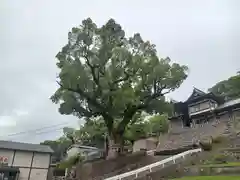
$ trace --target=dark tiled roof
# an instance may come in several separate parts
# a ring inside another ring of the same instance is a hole
[[[188,101],[197,97],[200,96],[206,95],[206,93],[194,87],[193,91],[189,98],[186,100]]]
[[[48,153],[52,153],[54,152],[49,146],[45,145],[33,144],[17,142],[7,141],[0,140],[0,149],[6,149],[17,150],[26,151],[37,152]]]

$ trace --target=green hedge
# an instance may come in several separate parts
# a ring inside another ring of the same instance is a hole
[[[186,151],[199,147],[196,145],[190,145],[188,146],[187,146],[175,149],[170,149],[166,150],[158,151],[155,152],[155,155],[174,155],[179,154]]]
[[[199,143],[201,148],[205,151],[211,151],[212,149],[212,144],[213,143],[209,142],[202,141]]]
[[[223,137],[219,136],[218,137],[212,138],[212,142],[216,144],[221,143],[223,141]]]

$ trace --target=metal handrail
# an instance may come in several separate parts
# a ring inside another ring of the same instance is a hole
[[[143,167],[132,171],[127,172],[122,174],[107,178],[104,180],[122,180],[120,179],[128,177],[134,175],[136,176],[134,177],[138,177],[138,174],[141,172],[148,170],[151,172],[152,172],[152,168],[160,166],[164,167],[165,164],[171,161],[173,161],[173,163],[176,163],[176,159],[183,158],[185,158],[186,155],[194,153],[200,152],[203,150],[200,148],[196,149],[190,150],[184,152],[170,157],[165,159],[149,165]]]

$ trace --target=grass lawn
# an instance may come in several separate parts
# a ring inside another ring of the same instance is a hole
[[[219,164],[213,164],[199,165],[201,167],[235,167],[240,166],[240,162],[227,162],[229,163]]]
[[[240,176],[196,176],[194,177],[185,177],[177,179],[172,179],[175,180],[240,180]]]

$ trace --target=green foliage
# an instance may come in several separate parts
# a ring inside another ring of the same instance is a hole
[[[107,128],[104,122],[103,118],[99,117],[97,118],[92,118],[87,121],[81,126],[79,130],[76,130],[76,136],[78,136],[78,139],[81,139],[82,144],[96,147],[103,148],[104,143],[106,135],[107,135]],[[127,144],[127,141],[131,142],[143,137],[146,137],[148,133],[146,127],[147,127],[147,123],[143,121],[146,115],[144,115],[137,113],[133,118],[132,122],[135,122],[132,124],[128,124],[128,125],[124,134],[123,139]],[[117,123],[114,125],[116,126],[118,124]],[[117,122],[119,121],[117,120],[114,121]]]
[[[212,138],[212,142],[216,144],[221,143],[223,141],[223,137],[221,136],[217,136],[219,137]]]
[[[70,141],[71,141],[72,144],[74,144],[79,140],[75,138],[78,136],[75,136],[75,129],[74,128],[64,127],[63,130],[64,137]]]
[[[201,148],[205,151],[211,151],[212,149],[212,143],[210,142],[205,141],[201,141],[200,144]]]
[[[64,160],[59,164],[58,168],[63,169],[70,168],[75,165],[82,162],[84,159],[79,153],[78,155],[70,157],[69,159]]]
[[[214,165],[213,166],[217,164],[223,164],[227,163],[229,157],[227,155],[219,153],[218,153],[211,158],[206,161],[205,161],[203,166],[206,167],[210,165]]]
[[[156,47],[148,41],[144,41],[138,33],[129,38],[125,37],[125,33],[121,26],[111,19],[104,25],[100,28],[89,18],[82,21],[82,25],[72,28],[72,31],[68,33],[68,42],[56,56],[58,60],[57,65],[60,70],[58,83],[60,87],[58,89],[50,99],[55,103],[60,103],[59,111],[61,114],[74,115],[78,117],[95,117],[99,116],[103,117],[105,123],[109,134],[114,135],[122,136],[127,126],[131,121],[135,114],[144,110],[148,112],[162,112],[166,110],[163,108],[165,103],[164,95],[178,88],[187,77],[187,67],[171,62],[169,57],[160,59],[157,55]]]
[[[226,163],[228,159],[228,157],[224,154],[217,154],[213,157],[213,161],[212,159],[213,163],[218,164]]]
[[[219,95],[227,99],[228,100],[235,99],[240,97],[240,74],[236,74],[238,75],[233,76],[226,80],[221,81],[215,85],[211,88],[210,87],[209,91],[215,93],[213,94]]]
[[[54,152],[52,158],[53,163],[58,162],[60,162],[64,156],[66,150],[72,143],[72,142],[65,138],[60,138],[59,140],[53,141],[48,140],[41,143],[39,144],[46,145],[47,145],[51,147]]]
[[[147,123],[143,122],[138,122],[140,123],[131,124],[133,125],[128,125],[128,128],[127,126],[126,131],[124,135],[124,139],[125,141],[129,141],[133,143],[135,141],[142,138],[146,138],[148,135],[147,128],[146,130]]]
[[[123,139],[125,143],[125,144],[132,143],[136,140],[154,135],[158,135],[159,133],[163,133],[167,131],[168,129],[168,120],[167,115],[163,114],[164,115],[158,115],[152,116],[149,120],[145,120],[145,119],[148,114],[144,113],[141,114],[137,114],[132,118],[135,118],[131,121],[135,123],[132,124],[128,124],[128,125],[124,134]],[[97,147],[99,148],[103,148],[104,146],[105,141],[105,137],[107,134],[107,128],[104,122],[103,118],[99,117],[97,118],[92,118],[87,121],[81,126],[79,130],[74,130],[74,133],[72,130],[72,133],[74,137],[74,139],[76,139],[84,145]],[[66,129],[68,128],[63,128]]]
[[[92,146],[100,148],[103,148],[104,146],[105,137],[107,133],[107,128],[104,122],[103,118],[100,117],[96,118],[92,118],[87,121],[81,126],[79,130],[76,130],[75,136],[76,135],[83,145]]]
[[[158,136],[162,133],[167,133],[169,128],[169,123],[168,116],[165,114],[161,114],[163,115],[156,115],[150,118],[148,124],[148,129],[149,129],[148,131],[152,134],[158,135]]]

